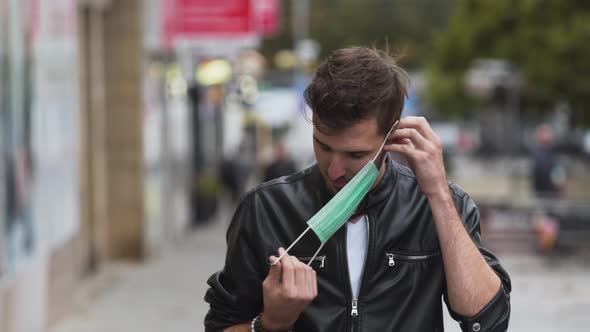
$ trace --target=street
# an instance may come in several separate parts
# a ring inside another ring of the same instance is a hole
[[[198,228],[184,239],[163,251],[162,255],[156,257],[141,265],[110,265],[86,283],[75,296],[75,306],[70,317],[53,327],[49,332],[126,332],[130,331],[153,332],[169,331],[174,332],[203,331],[203,320],[209,306],[203,301],[207,278],[216,270],[222,267],[225,251],[224,235],[227,223],[232,212],[229,208],[225,208],[213,223]],[[584,263],[582,258],[540,258],[531,253],[519,254],[503,253],[500,258],[511,276],[513,284],[510,331],[524,332],[535,331],[585,331],[590,323],[590,262]],[[459,326],[447,316],[445,322],[446,331],[459,331]]]

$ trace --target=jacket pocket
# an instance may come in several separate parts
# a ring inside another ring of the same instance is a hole
[[[325,268],[327,261],[327,255],[323,254],[318,254],[313,260],[310,266],[316,268]],[[306,252],[300,252],[294,251],[296,252],[290,252],[289,255],[295,257],[300,261],[306,264],[312,259],[313,253],[309,254]],[[273,256],[277,257],[278,256],[277,252],[273,249],[267,248],[265,257]],[[268,259],[266,261],[270,263]]]
[[[440,251],[425,253],[415,254],[403,253],[392,251],[385,251],[386,260],[386,264],[391,267],[395,267],[398,262],[413,263],[426,262],[437,259],[441,255]]]
[[[325,267],[326,259],[327,261],[327,256],[325,255],[319,255],[314,258],[312,263],[310,264],[312,267],[323,268]],[[308,264],[312,258],[312,256],[296,255],[294,256],[300,261],[306,264]]]

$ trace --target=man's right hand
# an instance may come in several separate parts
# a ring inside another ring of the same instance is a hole
[[[300,261],[295,257],[287,254],[276,264],[270,266],[269,274],[263,283],[263,293],[264,307],[261,324],[264,329],[270,331],[286,331],[290,329],[301,314],[317,295],[317,287],[316,272],[310,267]],[[270,259],[271,263],[277,260],[277,257],[271,255]],[[278,252],[279,256],[284,253],[284,249],[280,247]]]

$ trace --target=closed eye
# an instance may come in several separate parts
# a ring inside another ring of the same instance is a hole
[[[367,155],[367,153],[365,152],[350,152],[349,155],[352,159],[362,159],[366,157]]]
[[[367,157],[368,155],[371,151],[350,151],[348,152],[344,152],[352,159],[359,160]],[[320,147],[318,148],[322,149],[324,151],[328,152],[333,151],[331,147],[325,144],[320,141],[315,137],[314,138],[315,143]]]
[[[316,138],[314,136],[314,141],[318,144],[321,149],[325,151],[331,151],[331,148],[327,145],[321,142]]]
[[[320,148],[325,151],[331,151],[331,148],[328,146],[323,144],[319,144]]]

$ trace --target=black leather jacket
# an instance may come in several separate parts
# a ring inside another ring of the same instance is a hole
[[[348,273],[346,243],[346,227],[342,227],[326,244],[312,265],[317,272],[318,284],[318,296],[301,315],[294,326],[294,331],[443,331],[442,296],[447,302],[445,277],[439,244],[429,205],[410,169],[393,163],[390,159],[387,171],[381,181],[366,197],[361,205],[363,213],[367,214],[368,245],[363,275],[361,279],[358,299],[353,299]],[[206,331],[220,331],[232,325],[248,322],[262,311],[262,283],[269,270],[268,256],[276,254],[278,247],[287,247],[307,227],[306,223],[330,198],[316,164],[306,170],[262,184],[244,196],[237,209],[227,233],[228,247],[224,269],[212,275],[208,281],[210,287],[204,297],[211,307],[205,319]],[[464,331],[505,331],[508,326],[510,310],[509,295],[511,288],[509,276],[491,253],[482,247],[479,229],[479,212],[472,199],[456,185],[450,184],[457,208],[468,231],[488,263],[501,279],[502,287],[488,305],[474,317],[463,317],[449,310]],[[310,231],[290,252],[303,261],[308,261],[321,243]]]

